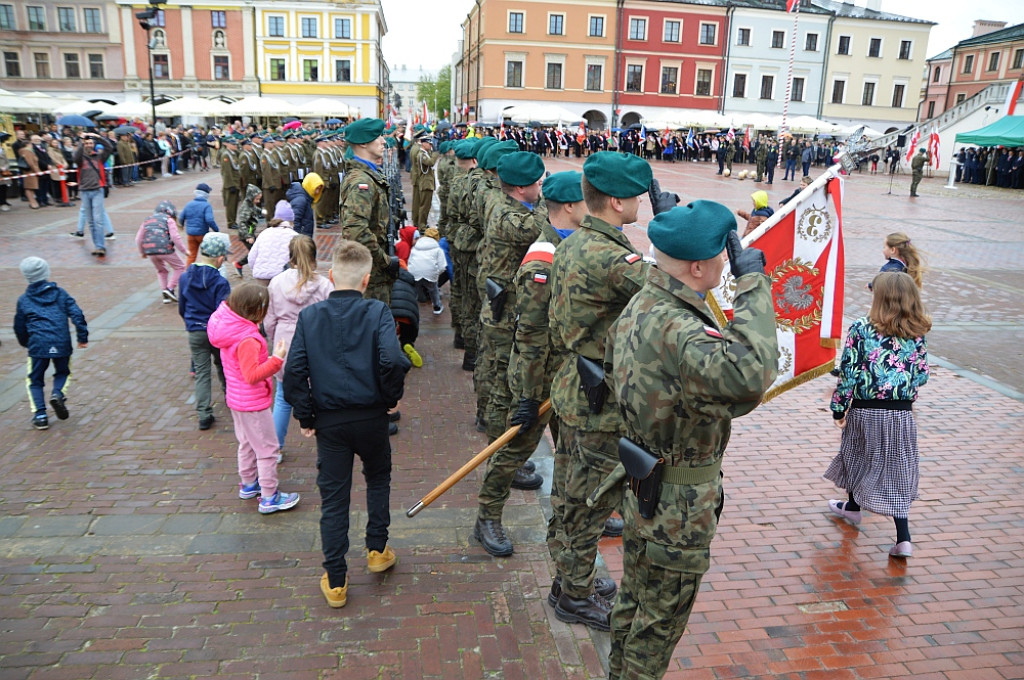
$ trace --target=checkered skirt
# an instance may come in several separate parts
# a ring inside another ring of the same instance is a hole
[[[919,456],[916,424],[913,411],[853,408],[847,412],[847,424],[843,432],[839,453],[833,459],[823,476],[837,486],[852,493],[854,498],[863,509],[882,515],[907,518],[911,502],[918,498]]]

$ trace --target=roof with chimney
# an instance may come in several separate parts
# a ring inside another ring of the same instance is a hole
[[[956,47],[969,47],[1004,42],[1009,42],[1024,39],[1024,23],[994,31],[978,36],[966,39],[957,43]]]

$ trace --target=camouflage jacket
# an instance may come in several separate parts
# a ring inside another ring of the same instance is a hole
[[[438,164],[437,175],[438,182],[437,191],[442,206],[447,210],[446,200],[449,194],[451,182],[457,170],[456,160],[445,155]]]
[[[778,348],[769,278],[759,274],[744,275],[737,282],[734,319],[722,329],[697,292],[653,267],[642,290],[629,302],[611,331],[605,356],[606,379],[617,401],[629,437],[665,460],[666,467],[701,467],[720,462],[729,441],[732,419],[753,411],[777,375]],[[720,474],[709,482],[697,484],[662,483],[659,501],[653,519],[642,519],[626,504],[626,513],[642,538],[648,541],[648,556],[657,563],[672,563],[674,570],[690,573],[704,573],[710,566],[710,543],[714,536],[723,495]]]
[[[339,208],[343,238],[356,241],[369,248],[373,261],[369,286],[393,283],[394,278],[387,274],[390,263],[388,236],[388,224],[390,217],[388,198],[388,186],[383,176],[358,159],[352,159],[346,162],[345,175],[340,190]]]
[[[486,225],[486,232],[478,250],[480,265],[478,282],[483,302],[480,315],[481,323],[513,331],[515,318],[516,302],[515,274],[527,251],[540,234],[542,225],[547,224],[547,209],[542,203],[532,209],[498,189],[499,196],[489,196],[488,213],[490,217]],[[486,293],[486,281],[489,277],[506,291],[506,298],[501,316],[497,318],[493,315]]]
[[[552,266],[549,314],[554,344],[560,352],[574,353],[599,362],[603,360],[609,330],[627,303],[643,285],[648,265],[620,230],[592,216],[587,216],[572,237],[563,241],[556,250]],[[600,414],[591,414],[585,394],[579,389],[580,382],[574,357],[569,356],[554,376],[551,394],[553,406],[560,419],[573,428],[590,432],[620,432],[622,425],[614,395],[609,395]]]
[[[549,328],[550,275],[555,248],[563,240],[549,223],[542,225],[540,237],[530,246],[515,276],[516,297],[514,342],[510,356],[508,379],[514,404],[521,399],[530,399],[540,402],[550,396],[552,376],[566,355],[555,350]]]
[[[461,217],[461,222],[452,244],[458,250],[475,252],[482,237],[482,233],[480,195],[486,190],[488,181],[486,172],[479,168],[474,168],[468,172],[462,182],[457,198],[459,202],[458,211]]]
[[[464,212],[467,202],[464,195],[473,187],[482,170],[475,168],[465,171],[460,168],[456,168],[456,172],[453,177],[448,199],[448,213],[450,221],[449,232],[447,236],[451,247],[455,249],[460,249],[458,245],[462,239],[462,233],[466,226],[466,216]]]
[[[249,184],[246,188],[246,192],[243,201],[240,202],[237,213],[237,219],[238,233],[240,238],[250,236],[254,236],[259,219],[262,214],[261,209],[255,206],[254,201],[255,196],[261,192],[260,187],[254,184]]]

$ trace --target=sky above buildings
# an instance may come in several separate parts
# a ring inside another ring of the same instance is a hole
[[[461,37],[461,24],[474,4],[473,0],[452,0],[442,5],[426,3],[421,0],[382,0],[388,33],[383,40],[384,58],[392,69],[404,64],[412,69],[421,68],[434,71],[449,63]],[[881,7],[883,11],[938,22],[931,32],[927,55],[932,57],[971,35],[973,22],[978,19],[1007,21],[1007,25],[1024,24],[1024,0],[882,0]],[[863,5],[865,0],[856,0],[854,4]]]

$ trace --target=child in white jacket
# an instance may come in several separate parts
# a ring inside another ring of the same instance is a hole
[[[444,311],[437,282],[440,275],[446,268],[446,261],[445,256],[439,244],[439,231],[435,228],[428,228],[420,238],[416,240],[411,250],[408,262],[408,270],[416,280],[417,288],[427,291],[433,306],[433,314],[438,315]]]

